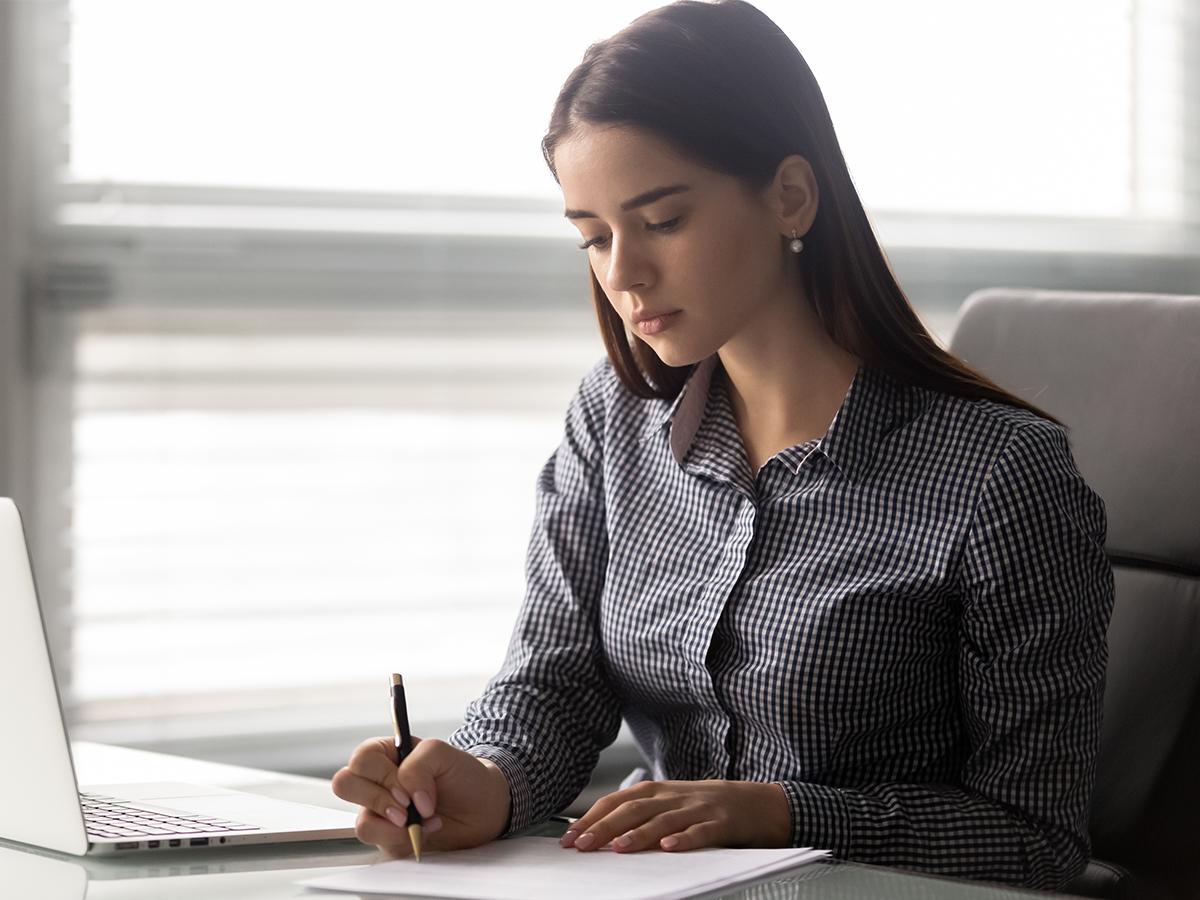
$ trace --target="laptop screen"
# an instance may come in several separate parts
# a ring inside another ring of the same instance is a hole
[[[88,845],[69,746],[20,515],[12,499],[0,498],[0,718],[6,735],[0,742],[0,805],[0,838],[79,855],[85,854]]]

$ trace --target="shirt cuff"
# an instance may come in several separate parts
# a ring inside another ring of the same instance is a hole
[[[852,844],[852,821],[850,811],[843,792],[833,787],[805,782],[789,781],[778,781],[788,799],[792,823],[791,834],[791,845],[795,847],[809,847],[830,851],[834,857],[847,858]]]
[[[533,824],[533,798],[528,779],[516,756],[504,748],[491,745],[479,745],[472,747],[463,748],[465,752],[477,758],[485,759],[495,764],[506,778],[510,792],[510,815],[508,823],[501,837],[506,837]]]

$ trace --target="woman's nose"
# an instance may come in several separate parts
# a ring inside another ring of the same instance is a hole
[[[607,283],[606,287],[611,291],[625,292],[637,287],[646,287],[652,277],[650,262],[644,253],[636,246],[636,242],[613,237],[608,262]]]

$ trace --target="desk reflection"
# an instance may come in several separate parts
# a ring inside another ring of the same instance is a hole
[[[128,900],[169,896],[238,898],[300,898],[316,896],[295,883],[300,880],[330,873],[331,868],[363,865],[383,860],[383,855],[352,840],[260,848],[252,847],[205,851],[149,853],[122,857],[71,857],[10,844],[0,844],[0,896],[52,900]],[[1026,900],[1058,895],[961,880],[934,878],[898,870],[848,863],[834,859],[817,860],[780,879],[750,886],[722,895],[727,900],[896,900]],[[164,884],[161,878],[179,879],[174,884]]]
[[[71,857],[17,844],[0,844],[0,896],[19,898],[44,898],[48,900],[82,900],[86,898],[133,896],[136,883],[166,877],[226,875],[242,873],[277,873],[283,870],[304,871],[295,878],[316,876],[324,869],[368,864],[382,859],[378,852],[353,840],[314,843],[174,852],[166,851],[120,856]],[[123,883],[124,891],[118,889],[117,882]]]

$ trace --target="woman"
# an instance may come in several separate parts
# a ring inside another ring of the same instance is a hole
[[[337,795],[362,805],[358,835],[396,854],[408,853],[404,811],[415,802],[433,847],[469,847],[523,828],[570,803],[625,718],[655,778],[600,799],[563,837],[563,848],[678,851],[707,846],[816,846],[857,861],[1044,887],[1061,886],[1089,857],[1087,821],[1099,735],[1113,584],[1104,552],[1105,506],[1075,470],[1064,426],[945,353],[926,332],[891,273],[851,182],[818,86],[796,48],[766,16],[745,2],[683,2],[654,10],[588,51],[560,92],[542,148],[590,262],[593,295],[609,357],[585,376],[568,410],[563,441],[539,475],[526,598],[504,664],[448,742],[424,740],[397,771],[390,739],[366,741],[333,780]]]

